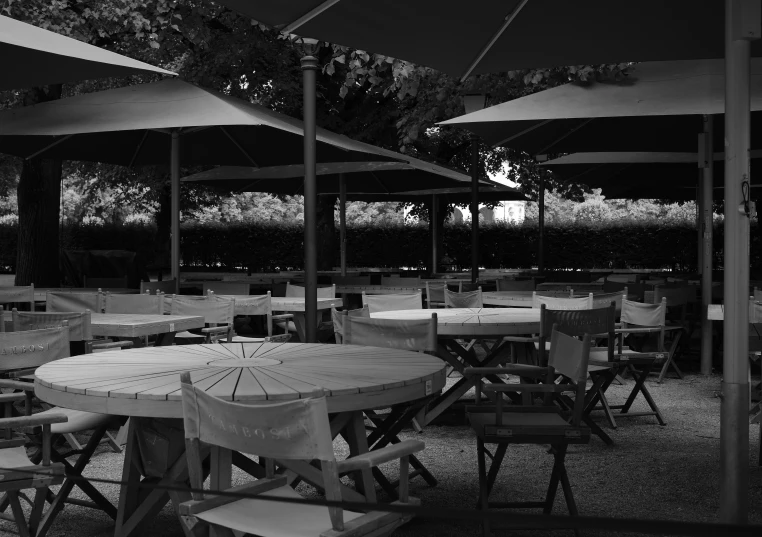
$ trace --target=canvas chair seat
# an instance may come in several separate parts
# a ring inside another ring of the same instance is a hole
[[[0,463],[3,469],[20,469],[29,467],[30,471],[38,470],[39,468],[31,462],[27,454],[25,447],[21,446],[11,448],[7,448],[0,450]],[[28,479],[28,476],[23,477]]]
[[[332,529],[328,508],[320,506],[304,505],[295,510],[293,504],[282,503],[252,499],[244,499],[202,513],[196,516],[209,523],[227,527],[233,530],[262,537],[314,537]],[[284,486],[262,494],[260,496],[303,499],[291,486]],[[363,516],[362,514],[344,510],[344,523]]]
[[[115,415],[110,415],[70,409],[62,407],[54,407],[47,410],[40,412],[34,415],[58,415],[62,414],[68,417],[68,421],[64,423],[56,423],[51,426],[51,434],[57,434],[79,433],[83,431],[95,429],[103,425],[107,425],[115,421]]]

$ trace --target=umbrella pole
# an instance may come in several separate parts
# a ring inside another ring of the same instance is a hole
[[[700,224],[701,280],[702,307],[701,312],[701,374],[710,376],[712,369],[712,321],[708,319],[708,307],[712,302],[712,283],[713,225],[713,172],[714,160],[713,133],[714,117],[706,114],[703,118],[704,131],[703,140],[704,144],[703,151],[705,159],[701,180],[700,191],[701,204],[700,209],[701,220]]]
[[[431,263],[432,278],[437,271],[438,250],[437,249],[438,237],[439,233],[438,222],[439,218],[438,213],[438,196],[433,193],[431,200],[430,220],[431,238],[431,250],[432,254]]]
[[[341,276],[347,276],[347,269],[346,265],[347,257],[346,221],[346,181],[345,174],[341,173],[339,176],[340,200],[340,260]]]
[[[179,132],[175,130],[171,134],[171,158],[170,163],[171,185],[171,271],[172,277],[175,281],[175,293],[179,293],[180,271],[180,170],[179,161],[180,157],[179,153],[180,147]]]
[[[544,196],[545,184],[544,177],[541,176],[540,179],[538,201],[538,271],[541,276],[544,272],[544,245],[545,223],[545,201]]]
[[[749,220],[743,200],[748,199],[750,127],[750,38],[759,37],[759,17],[759,1],[737,0],[725,0],[725,172],[724,301],[723,379],[722,384],[720,448],[720,523],[746,524],[748,519],[749,411],[748,375]]]
[[[477,135],[471,135],[472,156],[471,175],[471,204],[470,204],[472,236],[471,253],[472,261],[471,265],[472,273],[471,277],[472,283],[476,283],[479,275],[479,163],[479,141]]]
[[[304,163],[304,249],[305,281],[305,334],[307,343],[315,343],[317,339],[317,251],[316,218],[317,193],[316,182],[316,78],[319,67],[317,57],[310,55],[306,55],[300,59],[303,76]]]

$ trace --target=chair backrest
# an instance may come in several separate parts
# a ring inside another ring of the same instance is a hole
[[[401,288],[420,288],[422,284],[421,285],[420,277],[412,278],[390,277],[381,276],[381,285],[385,286]]]
[[[542,296],[535,292],[533,294],[533,308],[538,308],[544,303],[548,309],[557,310],[576,310],[593,309],[593,296],[591,292],[587,297],[575,298],[567,298]]]
[[[251,316],[265,316],[266,331],[268,336],[272,336],[272,300],[270,291],[263,295],[250,295],[246,296],[236,295],[218,295],[211,291],[206,294],[209,296],[227,300],[234,301],[234,309],[237,314]]]
[[[106,292],[104,299],[104,309],[105,313],[129,314],[151,314],[162,315],[164,312],[164,298],[162,293],[154,295],[148,294],[115,294]]]
[[[422,309],[422,295],[420,292],[412,294],[397,294],[369,295],[364,292],[362,294],[362,302],[363,306],[368,306],[371,314],[386,311],[406,310],[417,309]]]
[[[332,279],[333,284],[338,285],[371,285],[371,275],[365,276],[334,276]]]
[[[331,308],[331,315],[333,323],[336,342],[337,344],[341,344],[343,340],[343,328],[344,312],[336,310],[335,308]],[[351,317],[361,317],[370,318],[370,314],[368,306],[366,305],[361,308],[346,311],[347,315]]]
[[[425,283],[427,304],[430,308],[432,304],[444,304],[444,292],[447,288],[447,284],[443,282],[432,282],[426,281]]]
[[[69,329],[65,326],[56,326],[58,327],[0,333],[0,372],[23,369],[34,368],[54,360],[70,356],[69,337]]]
[[[623,300],[627,299],[627,287],[625,287],[623,291],[619,292],[596,294],[593,295],[593,308],[604,308],[609,306],[611,302],[615,302],[615,307],[617,312],[621,311]]]
[[[608,307],[582,310],[557,310],[549,309],[545,304],[541,305],[540,322],[540,342],[539,347],[540,365],[545,365],[546,342],[550,339],[552,331],[555,330],[571,337],[581,338],[585,333],[596,337],[604,334],[607,338],[609,362],[613,359],[615,347],[615,321],[616,313],[615,306],[610,303]]]
[[[667,302],[666,297],[658,304],[646,304],[627,300],[623,300],[620,319],[624,327],[631,326],[654,327],[662,327],[666,324]]]
[[[158,291],[166,294],[173,294],[178,292],[176,279],[146,282],[140,282],[140,293],[156,294]]]
[[[285,295],[287,297],[305,297],[305,286],[294,285],[287,281]],[[334,284],[328,287],[317,287],[317,298],[336,298],[336,285]]]
[[[548,297],[573,298],[573,291],[567,287],[566,289],[561,289],[539,290],[533,291],[533,296]]]
[[[194,297],[178,295],[172,295],[171,315],[187,315],[204,316],[206,324],[225,324],[232,325],[233,323],[235,308],[235,301],[215,296]]]
[[[379,319],[352,316],[348,316],[347,312],[343,312],[343,344],[359,345],[381,347],[434,353],[437,349],[437,315],[433,312],[430,319],[411,320]]]
[[[37,330],[49,328],[57,328],[65,324],[68,324],[68,331],[67,340],[71,342],[88,341],[93,340],[91,320],[91,311],[77,312],[35,312],[19,311],[15,309],[12,311],[13,329],[14,332]]]
[[[86,288],[128,288],[128,276],[116,277],[89,277],[85,275],[83,278],[84,286]]]
[[[590,342],[591,338],[590,334],[584,334],[581,340],[565,334],[557,330],[553,330],[551,337],[551,346],[548,365],[555,373],[559,373],[572,381],[576,387],[576,394],[569,424],[580,427],[586,404],[585,394],[591,345]]]
[[[516,280],[505,278],[497,279],[497,291],[534,291],[536,288],[536,283],[534,279]]]
[[[479,283],[465,282],[460,281],[458,285],[458,292],[460,293],[476,291],[476,290],[481,289],[481,285]]]
[[[28,303],[30,312],[34,310],[34,286],[33,284],[29,286],[0,286],[0,304],[23,303]]]
[[[46,312],[78,312],[89,311],[99,313],[103,312],[103,293],[99,291],[87,292],[49,291],[46,294]]]
[[[477,290],[473,291],[457,293],[447,289],[444,291],[445,303],[445,307],[450,308],[482,308],[483,306],[482,291],[480,286]]]
[[[215,282],[203,282],[203,294],[206,295],[211,291],[217,295],[250,295],[250,284],[247,282],[229,282],[217,281]]]

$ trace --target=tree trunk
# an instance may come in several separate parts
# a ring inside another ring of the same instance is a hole
[[[42,287],[60,287],[59,254],[59,231],[62,161],[45,158],[35,158],[24,161],[17,190],[18,208],[19,213],[18,240],[15,285],[34,285]],[[47,92],[42,88],[33,88],[25,95],[24,102],[26,106],[61,98],[62,85],[49,85]]]
[[[156,224],[157,228],[156,241],[154,245],[154,269],[161,270],[171,265],[170,254],[171,222],[171,186],[168,181],[163,187],[159,197],[159,209],[155,216]]]
[[[337,256],[337,247],[335,219],[334,212],[338,197],[334,195],[318,195],[317,212],[318,262],[318,270],[332,270]]]

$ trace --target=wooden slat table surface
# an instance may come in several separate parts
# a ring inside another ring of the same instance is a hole
[[[190,371],[195,386],[205,389],[212,395],[242,403],[290,400],[309,397],[316,386],[327,390],[329,412],[342,412],[379,408],[418,399],[442,389],[445,383],[445,365],[439,358],[420,353],[364,346],[287,343],[224,343],[220,344],[152,347],[100,353],[56,360],[37,369],[35,387],[37,396],[46,402],[67,408],[130,416],[172,418],[181,418],[180,372]]]
[[[494,306],[526,308],[531,308],[533,303],[533,291],[496,291],[492,292],[486,292],[482,294],[482,301],[485,306]]]
[[[133,338],[150,335],[155,335],[173,332],[178,332],[198,328],[203,328],[205,324],[202,316],[143,314],[114,314],[92,313],[92,331],[94,336],[120,337]]]
[[[532,308],[444,308],[442,309],[428,309],[404,310],[380,312],[371,314],[371,318],[406,320],[430,318],[432,313],[437,313],[437,331],[439,336],[448,338],[459,337],[498,337],[508,335],[527,334],[539,332],[540,326],[540,310]]]

